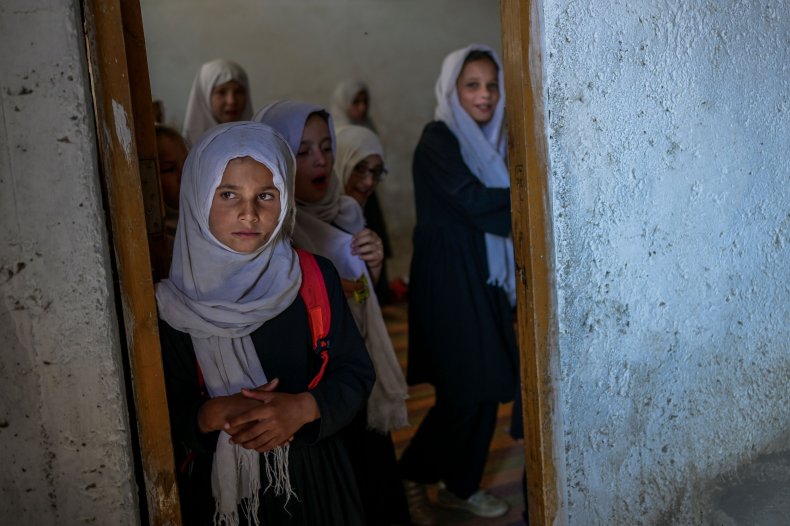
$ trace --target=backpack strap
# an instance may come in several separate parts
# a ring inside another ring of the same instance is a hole
[[[322,361],[319,371],[309,384],[307,389],[312,390],[318,385],[324,374],[329,360],[329,350],[331,346],[328,337],[331,321],[331,310],[325,283],[321,271],[313,254],[301,249],[296,249],[302,273],[302,281],[299,292],[306,306],[311,333],[314,352],[319,355]]]

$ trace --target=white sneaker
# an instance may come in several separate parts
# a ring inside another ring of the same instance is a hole
[[[483,490],[479,490],[466,499],[461,499],[446,489],[439,488],[437,503],[444,508],[459,509],[465,510],[481,517],[491,518],[500,517],[506,514],[509,510],[509,505],[504,500],[489,493]]]

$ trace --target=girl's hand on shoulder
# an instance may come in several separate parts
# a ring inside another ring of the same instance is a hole
[[[254,389],[244,389],[241,394],[244,398],[259,403],[255,407],[228,420],[223,429],[231,435],[231,443],[238,444],[248,449],[253,449],[259,452],[265,452],[287,443],[302,426],[319,418],[320,414],[316,401],[309,392],[294,394],[272,392],[264,386]]]
[[[383,242],[377,234],[368,228],[365,228],[353,236],[351,247],[352,254],[356,255],[362,259],[369,267],[374,283],[377,283],[380,275],[384,259],[384,255]]]

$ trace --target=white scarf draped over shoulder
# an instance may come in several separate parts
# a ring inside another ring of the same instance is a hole
[[[326,195],[318,203],[308,203],[297,200],[297,212],[293,238],[295,246],[326,257],[334,264],[341,278],[355,281],[364,276],[369,285],[370,298],[360,304],[349,298],[348,304],[357,326],[364,340],[376,373],[376,380],[368,401],[367,417],[369,427],[384,434],[409,424],[405,401],[408,395],[406,382],[399,364],[382,315],[365,262],[351,252],[352,236],[364,228],[364,217],[361,207],[354,199],[343,194],[338,178],[333,171]],[[270,125],[284,136],[294,152],[298,151],[306,121],[311,114],[317,113],[326,116],[332,140],[332,150],[336,151],[332,117],[321,106],[301,102],[282,100],[268,105],[255,115],[254,120]]]
[[[248,78],[244,69],[235,62],[224,59],[216,59],[203,64],[196,75],[193,82],[186,108],[182,133],[191,145],[195,143],[205,131],[218,124],[211,110],[211,97],[213,89],[218,85],[231,81],[235,81],[242,85],[246,92],[246,103],[239,120],[250,120],[252,116],[252,106]]]
[[[235,122],[217,126],[205,134],[189,153],[183,169],[180,198],[180,211],[169,278],[158,283],[156,292],[159,314],[170,326],[191,336],[195,354],[211,397],[235,395],[243,388],[254,388],[268,381],[250,335],[264,323],[284,311],[296,298],[301,282],[301,270],[290,242],[295,208],[293,199],[295,160],[286,142],[272,129],[259,123]],[[267,242],[253,253],[239,253],[222,244],[209,230],[209,214],[213,198],[229,160],[248,156],[270,169],[280,196],[281,211],[275,229]],[[216,524],[235,525],[239,523],[238,506],[242,506],[251,524],[258,524],[261,461],[265,462],[269,486],[278,494],[292,495],[287,468],[288,446],[263,454],[228,443],[229,435],[222,431],[216,445],[212,469],[212,490],[217,506]]]
[[[454,51],[445,57],[439,78],[436,82],[436,120],[444,122],[457,138],[461,146],[461,157],[472,172],[487,188],[510,188],[510,178],[505,160],[506,151],[504,78],[502,72],[502,63],[494,50],[488,46],[481,44],[473,44]],[[496,64],[499,72],[499,83],[500,97],[491,120],[480,127],[463,108],[458,99],[456,84],[466,58],[472,51],[483,51],[488,53]],[[489,274],[487,283],[501,287],[507,295],[511,305],[516,305],[516,279],[512,236],[504,237],[486,232],[485,239]]]

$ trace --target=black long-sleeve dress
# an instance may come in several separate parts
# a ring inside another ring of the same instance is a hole
[[[304,426],[296,434],[290,448],[289,469],[292,487],[299,498],[291,498],[286,507],[283,496],[275,497],[272,491],[262,492],[259,513],[262,524],[319,525],[364,524],[358,488],[339,432],[363,408],[375,380],[373,366],[346,303],[337,273],[328,259],[315,256],[325,281],[331,307],[330,360],[322,380],[311,392],[319,407],[321,418]],[[198,411],[207,398],[200,386],[191,337],[160,321],[160,335],[171,425],[178,469],[184,467],[179,478],[184,524],[213,524],[214,502],[211,491],[211,458],[220,432],[200,433],[197,424]],[[291,306],[252,333],[251,338],[268,379],[279,378],[278,392],[302,393],[320,368],[320,360],[313,352],[305,302],[298,296]],[[266,485],[266,474],[261,473],[262,487]],[[239,513],[243,523],[245,514]],[[187,459],[185,451],[192,452]]]
[[[427,382],[436,386],[437,396],[467,404],[485,401],[508,401],[513,399],[518,379],[517,354],[512,310],[504,290],[486,283],[489,274],[484,236],[486,232],[506,237],[511,231],[510,197],[508,189],[486,188],[464,163],[457,138],[443,122],[437,121],[426,126],[415,152],[413,167],[417,219],[414,234],[409,289],[409,343],[407,380],[411,384]]]

